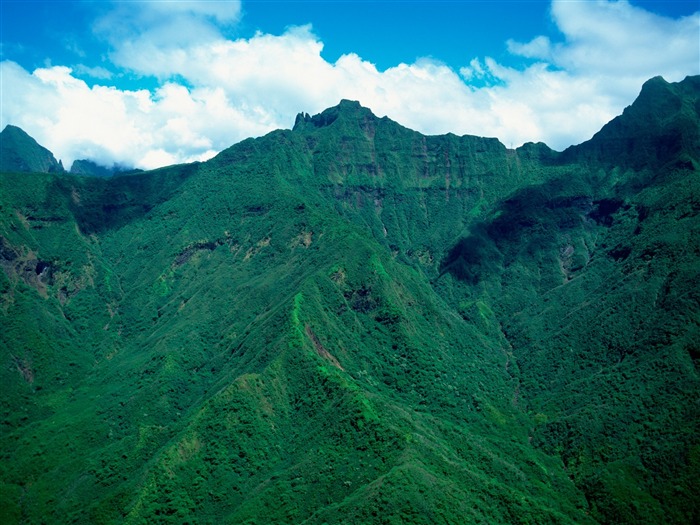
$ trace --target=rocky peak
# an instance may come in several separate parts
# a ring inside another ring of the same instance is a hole
[[[329,126],[335,122],[340,121],[346,124],[351,123],[361,124],[367,121],[378,118],[369,109],[362,106],[358,101],[354,101],[343,99],[338,105],[327,109],[318,114],[311,116],[307,113],[299,113],[295,119],[294,130],[298,130],[320,128]]]

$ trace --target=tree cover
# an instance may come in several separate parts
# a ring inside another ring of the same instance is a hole
[[[0,517],[3,523],[355,523],[359,524],[438,523],[688,523],[700,521],[700,378],[698,374],[700,307],[700,76],[679,83],[648,80],[636,102],[589,141],[559,153],[540,143],[509,150],[494,138],[420,135],[347,100],[317,116],[299,115],[294,127],[236,144],[209,161],[105,178],[11,170],[0,174],[0,367],[2,426],[0,434]]]

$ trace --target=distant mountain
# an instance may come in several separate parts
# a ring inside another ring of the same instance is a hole
[[[114,170],[100,165],[92,161],[85,159],[80,159],[74,161],[70,169],[70,174],[80,175],[84,175],[102,177],[109,177],[114,174]]]
[[[31,137],[19,127],[7,125],[0,135],[0,171],[7,172],[34,172],[51,173],[64,171],[61,162],[56,160],[53,154],[47,149],[40,145]]]
[[[587,142],[558,154],[543,144],[527,144],[512,151],[495,139],[471,136],[423,136],[348,100],[317,115],[299,114],[293,128],[242,141],[205,162],[107,178],[49,174],[0,173],[0,458],[0,520],[4,523],[282,523],[431,524],[438,523],[683,524],[700,522],[700,350],[700,218],[699,77],[672,84],[656,78],[645,84],[637,101]]]
[[[29,135],[19,127],[7,125],[0,135],[0,171],[4,172],[41,173],[61,173],[65,171],[61,161],[57,161],[52,152],[40,145]],[[117,174],[131,173],[142,170],[134,170],[117,165],[110,167],[103,166],[89,159],[81,159],[73,161],[69,173],[76,175],[99,177],[110,177]]]

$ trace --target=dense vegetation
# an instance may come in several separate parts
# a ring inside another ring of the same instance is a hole
[[[63,173],[26,173],[16,167],[0,176],[0,378],[3,387],[0,444],[0,520],[4,523],[397,523],[688,523],[700,521],[700,377],[698,373],[700,330],[700,76],[673,85],[658,77],[646,83],[637,101],[588,142],[559,154],[540,143],[509,150],[493,138],[420,135],[347,100],[317,116],[299,115],[294,127],[234,145],[210,161],[109,178],[80,177]]]

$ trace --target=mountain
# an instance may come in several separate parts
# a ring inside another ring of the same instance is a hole
[[[62,164],[56,160],[53,154],[47,149],[40,145],[31,137],[19,127],[7,125],[0,134],[0,172],[42,172],[47,173],[64,171]]]
[[[114,175],[117,170],[99,165],[92,161],[85,159],[80,159],[73,162],[70,169],[70,173],[76,175],[107,177]]]
[[[73,162],[70,169],[70,174],[76,175],[98,177],[109,177],[117,175],[140,173],[144,170],[129,168],[115,164],[110,167],[106,167],[88,159],[80,159]]]
[[[43,173],[60,173],[65,171],[61,161],[57,161],[50,151],[39,144],[21,128],[9,124],[0,134],[0,172]],[[110,168],[98,164],[88,159],[79,159],[72,163],[69,173],[76,175],[100,177],[109,177],[114,175],[131,171],[115,165]]]
[[[300,113],[293,127],[234,145],[208,161],[104,179],[42,173],[0,175],[0,380],[3,384],[0,477],[0,513],[3,523],[583,523],[690,523],[700,521],[700,422],[698,358],[700,306],[698,76],[673,84],[652,78],[633,105],[586,143],[558,153],[539,143],[508,150],[498,140],[471,136],[423,136],[348,100],[315,116]]]
[[[568,149],[565,156],[568,159],[582,161],[590,159],[610,165],[621,164],[633,166],[638,169],[645,167],[657,167],[667,162],[675,160],[692,164],[692,156],[688,156],[684,152],[696,152],[700,147],[700,129],[697,124],[700,112],[696,94],[700,88],[700,77],[687,77],[683,82],[672,84],[667,82],[661,77],[655,77],[644,84],[636,103],[625,109],[624,113],[610,122],[588,142]]]

